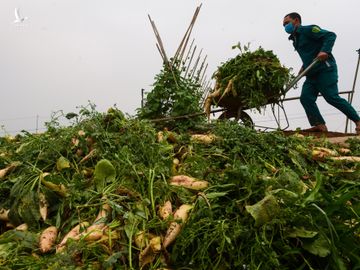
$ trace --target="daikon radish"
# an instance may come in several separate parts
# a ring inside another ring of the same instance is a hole
[[[87,161],[93,157],[95,157],[97,153],[96,149],[92,149],[84,158],[79,161],[79,164],[83,163]]]
[[[1,210],[0,208],[0,221],[9,221],[9,216],[8,216],[10,211],[11,210],[2,208]]]
[[[12,163],[5,168],[1,169],[0,172],[0,179],[2,179],[18,166],[22,163],[19,162],[14,162]]]
[[[155,234],[149,233],[145,231],[140,231],[135,234],[134,239],[135,244],[139,249],[143,249],[149,242],[149,241],[155,237],[157,236]]]
[[[345,155],[350,153],[352,151],[350,149],[346,148],[342,148],[338,149],[338,152]]]
[[[337,157],[331,157],[330,159],[335,161],[350,162],[360,162],[360,157],[356,156],[341,156]]]
[[[56,227],[54,226],[50,226],[43,231],[40,236],[39,247],[41,253],[46,253],[50,251],[53,247],[54,246],[58,231]]]
[[[104,203],[95,220],[93,224],[87,228],[86,229],[85,231],[80,234],[79,234],[74,238],[77,240],[82,238],[86,241],[94,241],[98,240],[103,236],[104,232],[107,228],[106,224],[106,220],[109,212],[111,211],[111,207],[106,203]]]
[[[151,239],[149,244],[139,255],[139,260],[140,266],[141,268],[145,266],[147,264],[152,263],[156,256],[156,254],[160,252],[161,250],[161,238],[158,236]]]
[[[196,190],[202,190],[207,188],[209,184],[208,182],[203,180],[199,180],[195,178],[184,175],[176,175],[178,176],[173,176],[170,180],[170,185],[178,186],[182,186],[189,189]]]
[[[25,223],[19,225],[15,228],[14,229],[14,230],[21,231],[27,231],[28,229],[28,225]]]
[[[90,225],[89,224],[88,222],[83,222],[77,225],[73,228],[66,234],[62,240],[56,247],[56,253],[60,252],[65,248],[66,244],[66,242],[70,239],[75,239],[78,234],[80,234],[80,231]]]
[[[170,201],[166,201],[163,205],[159,207],[159,215],[161,219],[166,220],[172,213],[172,205]]]
[[[183,204],[175,211],[174,216],[174,220],[170,225],[165,236],[163,243],[164,248],[168,247],[171,243],[173,243],[176,238],[179,234],[181,230],[182,227],[187,220],[189,216],[189,211],[194,207],[191,205]],[[179,224],[178,220],[179,221],[181,222]]]
[[[191,141],[201,143],[207,144],[211,144],[213,142],[218,139],[218,137],[212,134],[195,134],[191,136]]]
[[[316,160],[321,159],[323,159],[328,157],[337,156],[338,154],[337,152],[331,149],[326,148],[322,147],[314,147],[312,151],[312,158]]]
[[[47,218],[48,212],[48,203],[44,194],[40,192],[39,195],[39,209],[40,215],[44,222]]]

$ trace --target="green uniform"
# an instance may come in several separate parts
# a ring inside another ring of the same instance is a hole
[[[303,63],[303,69],[310,65],[320,51],[328,53],[329,57],[326,61],[319,62],[307,73],[306,80],[303,85],[300,100],[304,108],[311,126],[315,126],[321,124],[326,124],[316,104],[318,94],[321,93],[324,98],[327,102],[341,111],[350,119],[354,121],[360,120],[360,118],[355,110],[347,101],[339,96],[337,83],[338,81],[338,75],[336,62],[334,57],[331,52],[336,38],[336,34],[332,32],[322,29],[315,25],[304,26],[300,25],[290,37],[288,38],[293,41],[294,48],[298,52]]]

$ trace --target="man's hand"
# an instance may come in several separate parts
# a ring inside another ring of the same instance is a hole
[[[316,58],[320,60],[321,61],[325,61],[327,60],[329,56],[328,57],[328,53],[324,52],[319,52]]]

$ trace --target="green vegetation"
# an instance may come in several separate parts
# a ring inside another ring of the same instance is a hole
[[[212,135],[211,140],[194,139],[188,132],[160,131],[146,120],[126,118],[118,109],[112,108],[106,113],[96,112],[92,106],[82,108],[78,114],[67,115],[73,122],[69,127],[61,127],[57,118],[48,123],[48,130],[41,134],[23,133],[14,137],[0,138],[0,269],[142,269],[266,269],[360,269],[360,182],[360,163],[355,161],[337,161],[331,158],[347,151],[331,144],[326,139],[318,140],[296,136],[285,137],[277,132],[259,133],[230,121],[220,121],[203,127]],[[170,185],[170,178],[177,175],[185,175],[208,182],[202,190],[187,189],[180,184]],[[48,253],[39,249],[40,233],[54,225],[58,230],[55,242]],[[58,244],[75,225],[88,223],[78,227],[79,232],[63,245]],[[360,143],[357,138],[349,142],[349,155],[359,155]],[[171,227],[177,236],[165,249],[161,243]],[[181,216],[180,222],[173,213],[183,205],[187,205],[188,216]],[[172,206],[166,217],[160,217],[159,211],[168,200]]]
[[[156,75],[152,90],[147,94],[145,103],[143,108],[138,109],[138,117],[141,119],[159,119],[169,117],[174,117],[187,115],[201,113],[202,109],[200,105],[200,101],[202,94],[198,76],[192,77],[183,75],[183,67],[170,63],[168,64],[164,64],[160,73]],[[166,127],[186,130],[204,122],[205,118],[202,114],[200,116],[184,119],[179,119],[166,122]],[[163,127],[163,121],[156,124],[159,127]]]
[[[271,103],[276,103],[284,93],[285,87],[293,77],[291,70],[281,65],[277,56],[270,50],[265,50],[260,47],[254,51],[250,51],[249,46],[245,46],[241,47],[240,44],[232,47],[240,49],[240,53],[235,57],[228,60],[220,66],[213,76],[216,80],[215,92],[218,91],[221,96],[226,95],[236,98],[243,107],[247,109],[251,108],[255,108],[259,110],[265,105]]]

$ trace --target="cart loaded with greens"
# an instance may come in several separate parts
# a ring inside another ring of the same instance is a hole
[[[292,88],[301,77],[305,75],[305,71],[296,78],[291,74],[291,69],[286,67],[281,64],[277,56],[271,51],[267,51],[260,47],[256,50],[252,52],[245,46],[236,45],[232,48],[240,48],[240,53],[226,62],[219,66],[213,77],[216,81],[214,91],[207,96],[205,103],[205,112],[209,115],[211,111],[211,106],[223,107],[222,114],[218,117],[221,119],[227,119],[234,118],[242,122],[246,125],[253,126],[252,118],[244,111],[250,109],[255,109],[260,112],[267,105],[271,105],[274,114],[274,105],[279,105],[283,108],[281,102],[286,92]]]

